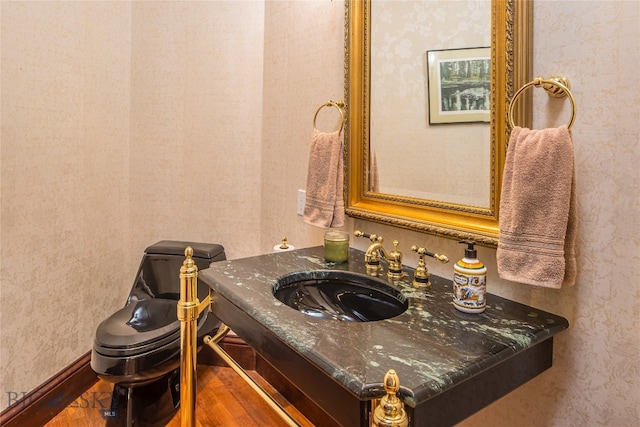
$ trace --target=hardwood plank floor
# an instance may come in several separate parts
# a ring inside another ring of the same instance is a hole
[[[285,425],[279,416],[229,367],[198,366],[196,409],[196,425],[200,427],[277,427]],[[109,407],[112,384],[99,380],[95,385],[44,426],[47,427],[91,427],[104,426],[105,422],[101,414],[101,409]],[[258,374],[254,371],[246,372],[259,384],[303,427],[313,427],[313,425]],[[180,427],[180,412],[168,423],[168,427]]]

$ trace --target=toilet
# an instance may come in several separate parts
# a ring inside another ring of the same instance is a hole
[[[177,317],[177,302],[180,296],[180,283],[179,272],[185,258],[184,249],[190,245],[193,250],[193,259],[199,270],[208,268],[210,263],[226,259],[224,248],[217,244],[163,240],[147,247],[125,306],[100,323],[96,331],[91,356],[91,367],[101,379],[114,384],[110,408],[102,410],[107,426],[164,426],[175,414],[179,408],[180,364],[180,322]],[[198,319],[198,347],[205,335],[213,335],[217,330],[221,322],[206,308]],[[208,294],[208,286],[198,283],[198,298],[202,301]]]

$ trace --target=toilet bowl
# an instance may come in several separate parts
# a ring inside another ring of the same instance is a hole
[[[179,272],[185,258],[184,252],[187,245],[193,248],[193,259],[199,270],[208,268],[210,263],[226,259],[224,248],[216,244],[164,240],[147,247],[125,306],[100,323],[96,331],[91,356],[91,366],[99,378],[114,384],[110,408],[102,412],[108,426],[164,426],[175,414],[179,406],[180,322],[177,317],[177,302],[180,296],[180,285]],[[198,319],[198,346],[205,335],[215,333],[221,322],[206,308]],[[208,286],[198,284],[198,298],[202,301],[208,294]]]

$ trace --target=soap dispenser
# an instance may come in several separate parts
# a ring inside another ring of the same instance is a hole
[[[475,249],[475,242],[471,241],[462,241],[458,243],[467,245],[464,256],[454,266],[453,291],[453,303],[455,308],[460,311],[468,313],[481,313],[485,310],[486,304],[486,275],[487,269],[482,262],[477,259],[477,252]]]

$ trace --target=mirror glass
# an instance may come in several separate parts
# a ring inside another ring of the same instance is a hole
[[[345,65],[346,69],[347,131],[347,215],[454,238],[471,238],[487,246],[497,246],[499,193],[507,137],[506,114],[509,99],[518,88],[530,80],[530,34],[531,2],[510,0],[412,1],[371,0],[347,2]],[[524,99],[515,113],[517,123],[528,124],[529,99]]]
[[[490,99],[489,72],[479,68],[472,72],[469,59],[485,54],[488,69],[490,38],[490,1],[420,1],[394,2],[373,0],[371,4],[370,97],[370,134],[369,141],[371,153],[369,168],[377,176],[375,192],[490,208],[489,174],[489,105],[480,105],[476,102],[467,102],[478,88],[481,99]],[[430,96],[432,92],[439,98],[436,108],[442,104],[450,109],[441,115],[450,114],[449,120],[442,122],[430,116]],[[486,122],[465,122],[468,116],[479,111],[486,111]],[[441,71],[447,71],[446,87],[441,87],[432,77],[438,78]],[[442,179],[455,169],[456,179]],[[486,49],[457,49],[461,47],[486,47]],[[436,55],[449,57],[437,61]],[[403,159],[401,168],[396,159]],[[430,68],[436,68],[433,73],[429,73]],[[482,86],[481,75],[486,83]]]

